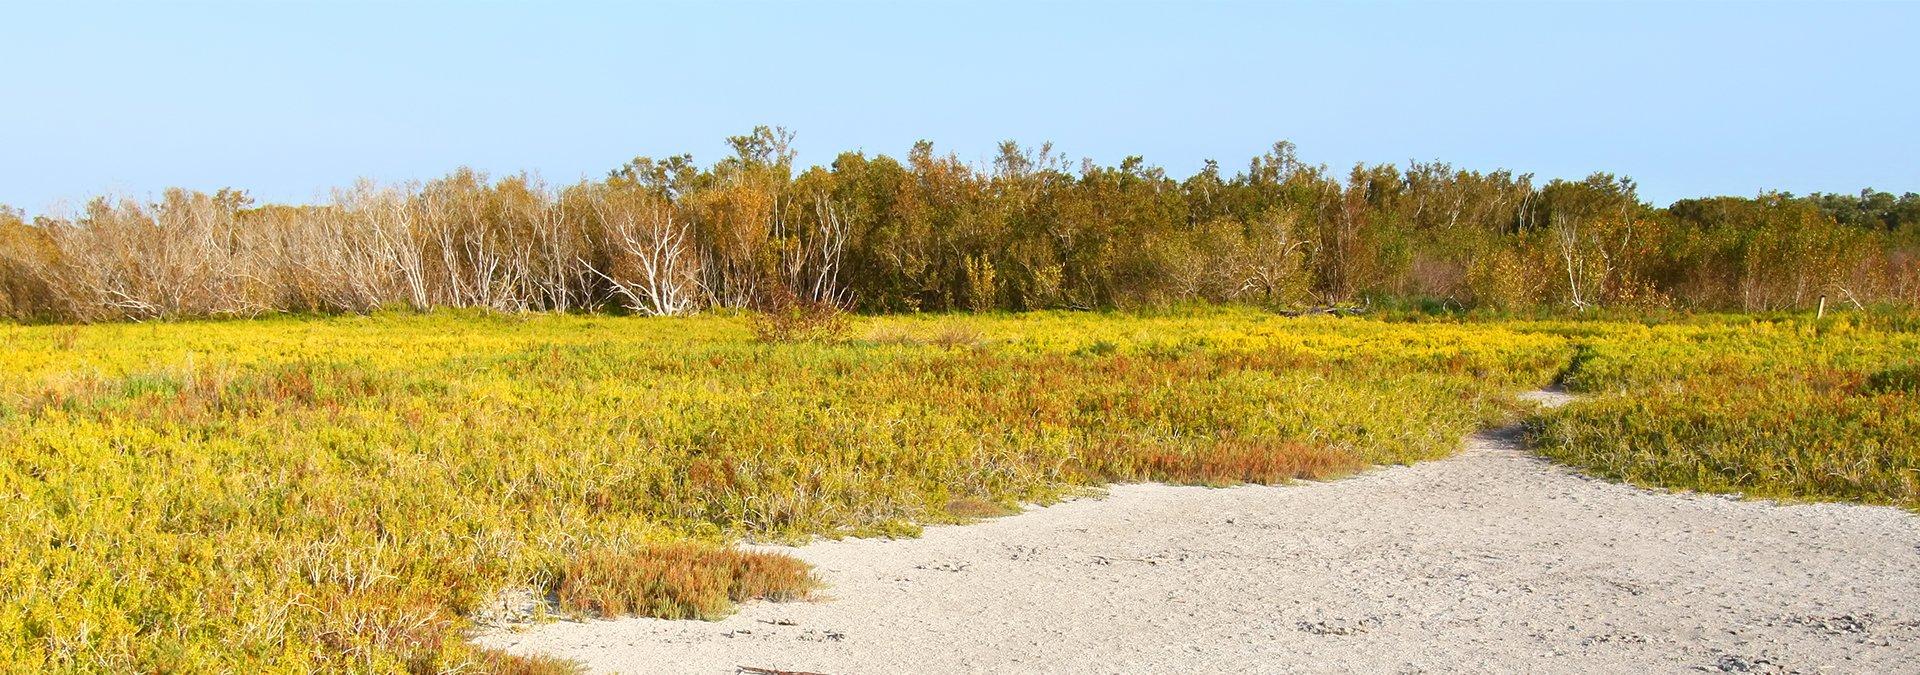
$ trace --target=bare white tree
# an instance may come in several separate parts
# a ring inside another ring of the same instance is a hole
[[[843,216],[844,209],[839,208],[825,195],[816,195],[814,200],[815,231],[800,248],[799,258],[791,263],[796,288],[805,287],[807,298],[813,301],[844,304],[850,299],[840,280],[842,264],[849,231]]]
[[[612,195],[608,189],[596,189],[587,201],[603,227],[614,255],[611,270],[599,270],[582,258],[576,258],[581,265],[606,281],[629,309],[648,315],[679,315],[696,309],[701,305],[700,260],[692,250],[690,228],[676,220],[671,204],[646,195]]]

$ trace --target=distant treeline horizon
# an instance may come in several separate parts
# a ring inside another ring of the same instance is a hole
[[[1302,163],[1284,140],[1231,174],[1214,161],[1182,180],[1133,156],[1115,165],[1068,161],[1050,148],[1003,143],[989,166],[969,164],[923,140],[901,158],[846,151],[827,166],[796,167],[788,131],[763,127],[728,140],[733,154],[704,167],[687,155],[636,158],[599,179],[552,187],[524,174],[495,179],[465,168],[428,182],[386,185],[363,181],[316,205],[255,204],[242,190],[169,190],[155,203],[97,197],[72,216],[33,216],[0,206],[0,318],[61,322],[472,307],[512,312],[624,310],[661,315],[800,300],[865,312],[1140,308],[1186,302],[1247,303],[1283,308],[1393,301],[1432,303],[1461,309],[1759,311],[1806,309],[1818,302],[1920,306],[1920,194],[1876,192],[1683,199],[1661,208],[1642,201],[1633,180],[1605,173],[1538,183],[1532,174],[1460,169],[1442,162],[1360,165],[1344,171]]]

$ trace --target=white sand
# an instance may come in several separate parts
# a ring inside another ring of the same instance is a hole
[[[1081,672],[1742,671],[1920,672],[1920,517],[1890,508],[1837,505],[1788,505],[1651,491],[1585,478],[1521,452],[1513,429],[1475,435],[1458,457],[1323,483],[1214,489],[1146,484],[1115,486],[1107,498],[1079,500],[975,525],[929,528],[922,539],[824,542],[786,550],[812,563],[829,585],[821,601],[752,604],[721,622],[630,619],[498,629],[477,639],[484,645],[578,659],[595,671],[729,673],[743,667],[834,673],[959,672]]]

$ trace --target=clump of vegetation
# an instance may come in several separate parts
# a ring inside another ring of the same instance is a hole
[[[1008,515],[1019,512],[1017,507],[1001,504],[977,497],[959,497],[948,501],[944,510],[946,514],[953,518],[955,522],[965,523]]]
[[[578,663],[572,661],[536,655],[524,656],[511,654],[495,649],[484,649],[479,651],[478,671],[490,675],[579,675],[585,671]]]
[[[843,339],[848,331],[849,319],[847,312],[832,300],[801,298],[789,291],[782,290],[773,293],[771,299],[764,302],[752,316],[752,330],[761,341],[773,343],[826,342]]]
[[[1289,443],[1277,447],[1258,443],[1219,443],[1205,453],[1184,453],[1173,451],[1129,453],[1138,456],[1138,479],[1200,483],[1215,486],[1243,483],[1281,483],[1296,479],[1322,479],[1340,476],[1363,468],[1367,465],[1352,453],[1300,443]]]
[[[1877,503],[1920,509],[1920,390],[1915,389],[1911,355],[1920,352],[1920,334],[1876,329],[1847,321],[1741,320],[1641,327],[1619,327],[1588,339],[1584,357],[1566,377],[1570,386],[1595,398],[1546,414],[1533,429],[1534,445],[1547,456],[1607,476],[1640,484],[1785,499]]]
[[[780,601],[804,598],[817,584],[806,565],[797,559],[780,554],[733,549],[692,542],[673,542],[620,550],[597,550],[580,553],[567,565],[556,590],[562,609],[597,616],[638,615],[674,619],[714,619],[726,615],[734,603],[758,598]]]
[[[1112,481],[1153,480],[1213,484],[1336,476],[1360,466],[1447,456],[1469,430],[1513,414],[1507,392],[1547,383],[1571,355],[1567,336],[1495,325],[1413,324],[1202,309],[1157,316],[1050,314],[849,318],[854,333],[913,339],[762,343],[747,316],[646,317],[377,313],[369,317],[0,328],[0,671],[362,671],[560,668],[480,653],[463,639],[471,615],[512,587],[557,594],[570,611],[712,617],[743,597],[793,598],[809,585],[793,561],[729,548],[734,542],[912,531],[916,523],[961,522]]]
[[[1920,395],[1920,365],[1903,364],[1886,368],[1873,373],[1866,378],[1864,390],[1874,393],[1903,393],[1911,395]]]

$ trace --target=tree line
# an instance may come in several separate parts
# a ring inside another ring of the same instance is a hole
[[[476,307],[508,312],[617,310],[659,315],[797,301],[871,312],[1125,308],[1198,301],[1294,307],[1418,301],[1464,308],[1585,310],[1595,308],[1762,311],[1811,307],[1822,295],[1846,303],[1920,305],[1920,195],[1877,192],[1686,199],[1660,209],[1641,200],[1633,180],[1599,172],[1581,180],[1538,181],[1530,173],[1468,171],[1440,162],[1362,165],[1343,171],[1302,163],[1284,141],[1230,175],[1214,162],[1180,180],[1134,156],[1113,165],[1069,161],[1050,148],[1003,143],[989,166],[970,165],[921,141],[901,159],[844,152],[828,166],[796,167],[790,132],[764,127],[730,139],[731,155],[703,167],[687,155],[634,159],[600,179],[553,187],[523,174],[496,179],[465,169],[423,184],[355,184],[314,205],[255,204],[244,192],[169,190],[155,203],[97,197],[73,215],[27,217],[0,207],[0,316],[23,321],[97,321],[298,312],[363,312],[385,307]]]

